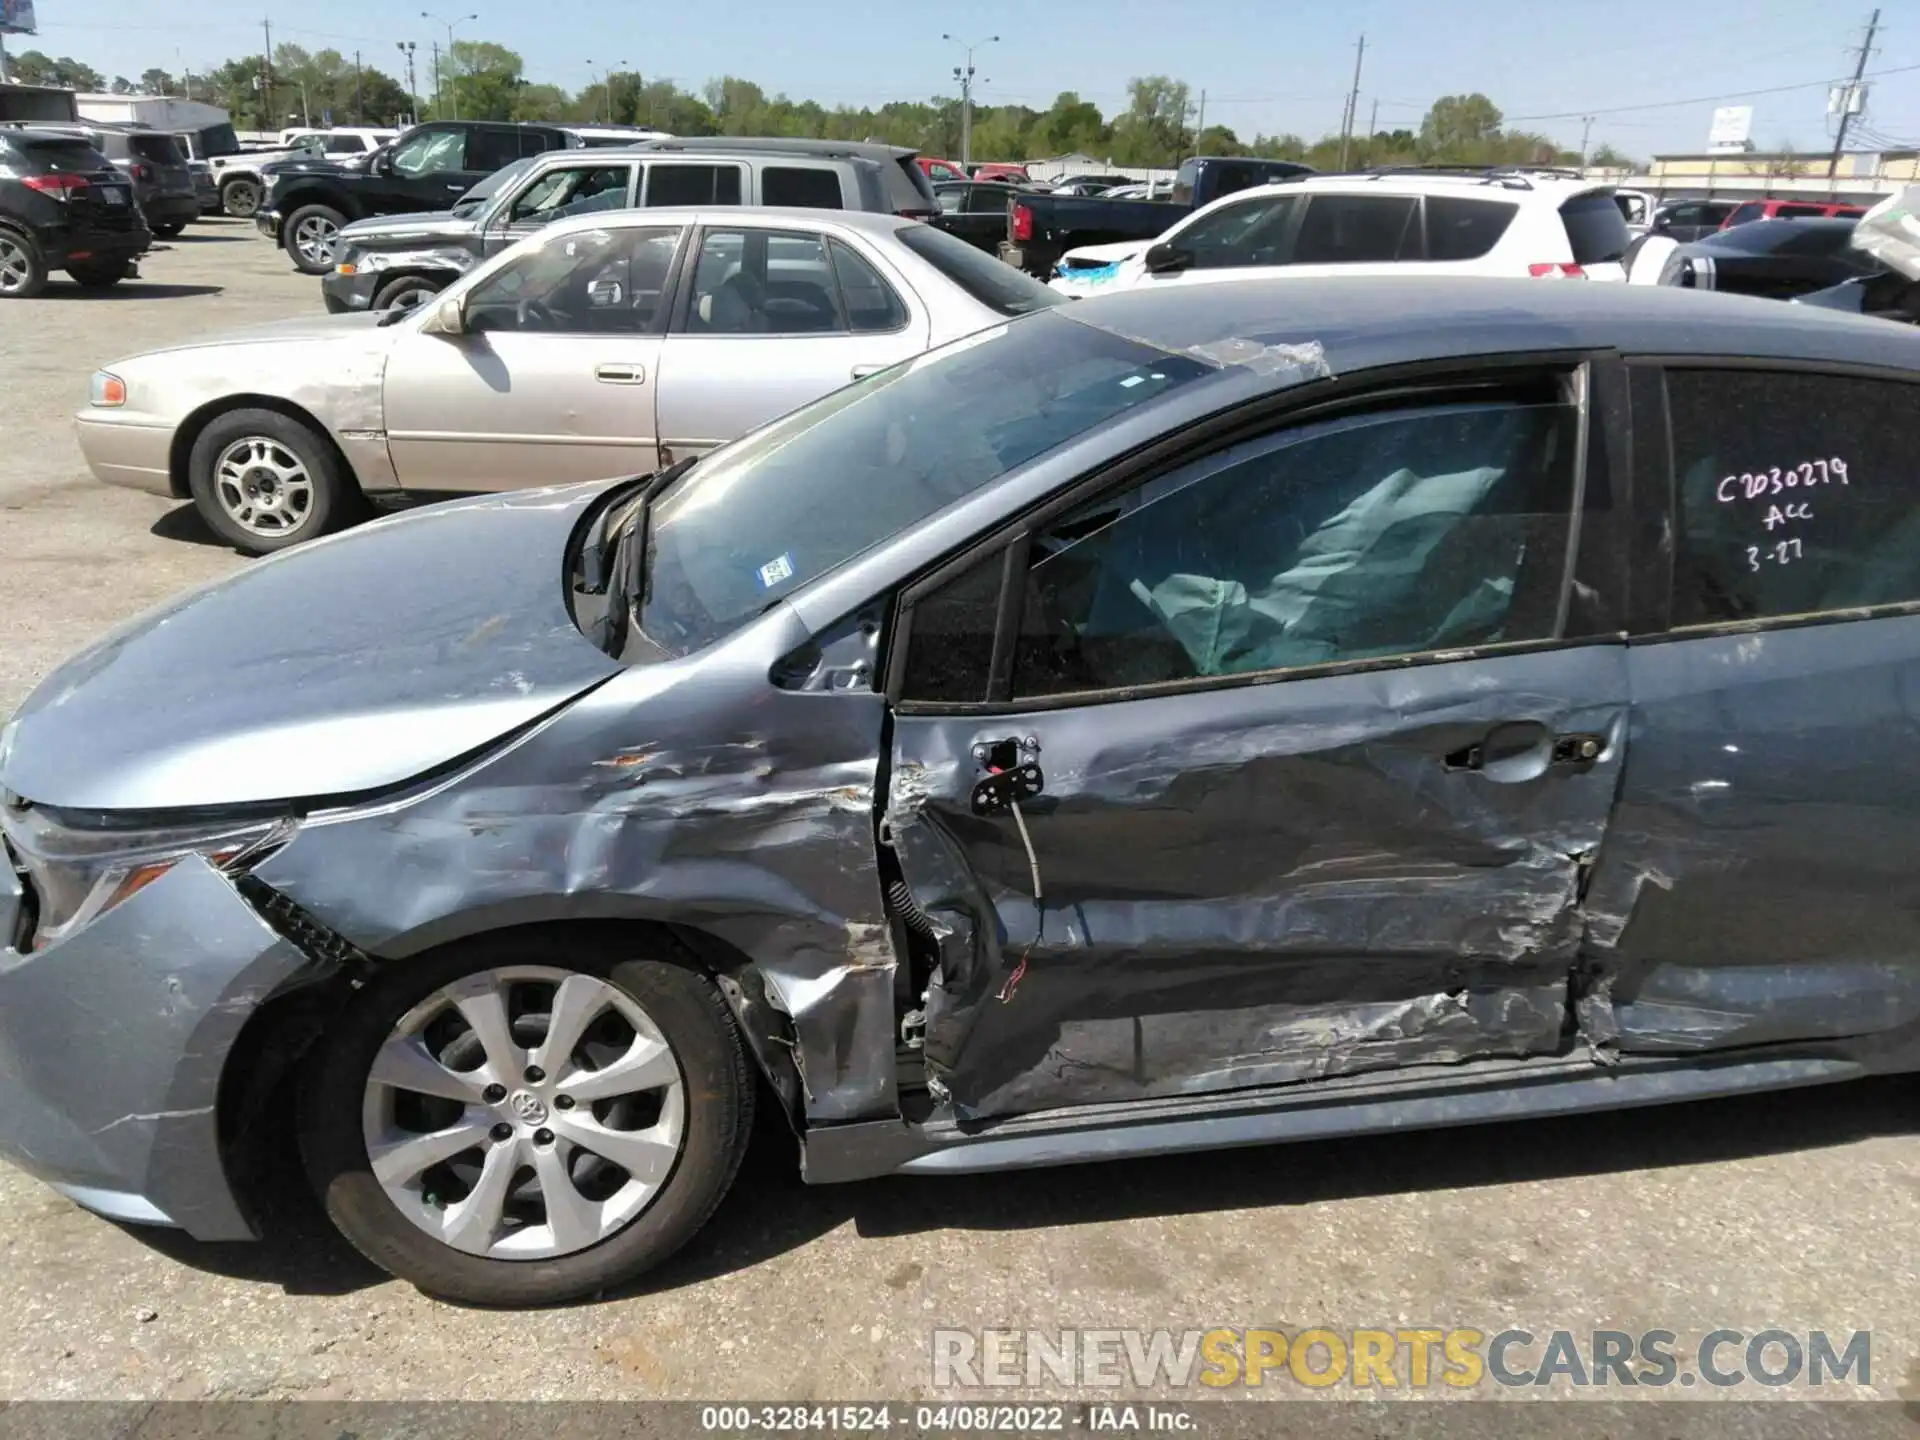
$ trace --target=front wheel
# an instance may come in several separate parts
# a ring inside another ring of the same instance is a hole
[[[260,208],[262,197],[262,186],[251,178],[239,177],[224,182],[220,188],[221,208],[229,215],[239,218],[251,218]]]
[[[371,308],[377,311],[396,309],[411,309],[438,293],[444,286],[444,282],[422,276],[403,276],[385,283],[374,295]]]
[[[168,239],[175,238],[184,232],[186,227],[185,222],[172,222],[164,224],[154,224],[150,226],[152,234],[158,237]]]
[[[326,205],[315,204],[298,208],[286,217],[283,245],[297,269],[306,274],[321,275],[333,270],[337,237],[346,218],[338,211]]]
[[[271,553],[311,539],[352,519],[360,494],[330,444],[308,424],[276,411],[242,408],[214,418],[196,438],[189,460],[189,490],[204,521],[223,541],[252,556]]]
[[[470,941],[428,958],[397,962],[362,990],[316,1047],[305,1088],[301,1140],[308,1174],[334,1224],[368,1259],[435,1296],[482,1305],[554,1304],[622,1285],[676,1252],[704,1223],[732,1183],[750,1135],[754,1090],[732,1016],[712,980],[683,966],[565,937],[520,933]]]

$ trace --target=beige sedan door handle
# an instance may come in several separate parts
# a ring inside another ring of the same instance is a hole
[[[605,383],[620,384],[642,384],[645,380],[645,368],[637,363],[604,363],[597,366],[594,373],[597,380]]]

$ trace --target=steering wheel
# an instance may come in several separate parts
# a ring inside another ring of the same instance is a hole
[[[556,318],[551,310],[540,300],[530,297],[519,299],[516,305],[516,326],[520,329],[558,329]]]

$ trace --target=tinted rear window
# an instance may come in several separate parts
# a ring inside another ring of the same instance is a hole
[[[128,142],[130,151],[142,159],[156,164],[175,165],[185,163],[185,154],[173,137],[165,135],[129,135]]]
[[[235,130],[229,122],[202,128],[198,133],[202,153],[208,157],[240,153],[240,147]]]
[[[27,164],[46,171],[88,173],[110,168],[107,158],[83,140],[28,140],[20,143]]]
[[[1461,261],[1479,259],[1489,253],[1509,226],[1519,207],[1513,203],[1433,194],[1426,199],[1427,256],[1431,261]]]
[[[839,209],[843,208],[840,180],[837,172],[829,169],[768,166],[761,175],[762,203],[771,206]]]
[[[1631,240],[1623,215],[1608,194],[1589,194],[1574,197],[1560,206],[1560,214],[1568,237],[1574,264],[1583,265],[1621,261]]]
[[[1066,302],[1066,298],[1024,273],[944,231],[919,224],[904,225],[894,233],[901,243],[973,298],[1001,315],[1015,316]]]

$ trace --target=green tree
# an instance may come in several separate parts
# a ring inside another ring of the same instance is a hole
[[[36,50],[30,50],[9,58],[9,74],[18,83],[61,87],[84,91],[98,91],[105,88],[105,82],[100,73],[89,66],[70,57],[51,58]]]
[[[467,119],[507,120],[513,118],[522,81],[523,61],[518,53],[490,41],[456,41],[442,57],[442,93],[436,102],[446,115]]]
[[[1048,110],[1037,118],[1029,137],[1029,158],[1044,158],[1078,152],[1093,155],[1103,154],[1108,142],[1107,129],[1099,108],[1091,102],[1082,100],[1075,91],[1061,92]]]
[[[150,68],[142,72],[138,82],[138,87],[145,95],[170,96],[177,93],[179,89],[178,82],[166,70],[159,68]]]
[[[1232,129],[1221,125],[1210,125],[1199,135],[1193,148],[1196,155],[1234,155],[1245,153],[1246,148]]]
[[[1422,122],[1419,140],[1422,153],[1430,160],[1453,163],[1488,163],[1493,157],[1488,153],[1499,141],[1503,116],[1499,110],[1485,95],[1477,93],[1445,96],[1435,101]]]
[[[1189,85],[1161,75],[1130,79],[1128,108],[1112,125],[1113,158],[1122,165],[1161,166],[1177,164],[1188,145],[1187,125],[1193,110]]]
[[[1599,168],[1637,171],[1640,167],[1640,162],[1628,156],[1611,145],[1603,143],[1592,152],[1588,158],[1588,164]]]

